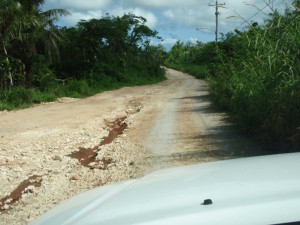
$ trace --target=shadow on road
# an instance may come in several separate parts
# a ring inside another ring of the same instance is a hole
[[[234,158],[246,157],[270,154],[270,152],[263,148],[262,144],[252,136],[250,136],[242,132],[241,128],[234,124],[233,120],[227,112],[221,109],[214,104],[205,86],[197,90],[193,90],[193,93],[198,93],[199,95],[185,97],[175,99],[184,102],[183,104],[192,104],[194,107],[185,107],[189,109],[185,113],[192,113],[200,117],[203,122],[204,132],[196,136],[184,137],[179,141],[185,143],[198,142],[198,150],[191,150],[187,149],[184,153],[177,153],[171,155],[173,156],[166,156],[164,160],[168,161],[169,157],[173,160],[188,161],[196,161],[194,162],[205,161],[220,160]]]

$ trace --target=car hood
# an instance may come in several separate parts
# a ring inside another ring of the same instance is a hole
[[[287,222],[300,221],[300,153],[254,157],[194,165],[163,170],[152,173],[140,179],[96,188],[78,195],[56,207],[35,221],[31,225],[51,225],[55,224],[66,225],[127,225],[131,224],[142,225],[178,225],[186,224],[190,225],[209,224],[275,224]],[[206,199],[210,199],[213,204],[203,204]]]

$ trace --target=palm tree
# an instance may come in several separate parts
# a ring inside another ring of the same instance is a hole
[[[27,83],[30,87],[32,84],[32,76],[31,67],[32,65],[31,58],[37,51],[36,47],[37,43],[43,43],[44,48],[44,54],[47,55],[50,60],[52,60],[52,52],[56,53],[58,56],[58,50],[57,43],[63,40],[63,36],[62,34],[55,24],[55,23],[59,18],[60,16],[64,16],[69,14],[68,10],[62,9],[53,9],[45,11],[41,10],[44,0],[18,0],[22,8],[23,21],[22,28],[23,26],[22,34],[19,39],[19,43],[21,46],[21,58],[25,65]]]
[[[8,53],[8,49],[10,45],[11,41],[19,35],[18,23],[17,23],[19,15],[21,15],[21,8],[19,3],[15,1],[7,0],[1,0],[0,3],[0,37],[1,47],[0,54],[5,56],[4,57],[2,64],[4,63],[5,64],[5,68],[1,68],[0,77],[0,85],[1,89],[6,88],[7,84],[6,83],[7,76],[8,77],[10,86],[13,86],[13,79],[11,71],[10,62]]]
[[[45,11],[42,11],[42,5],[44,4],[44,0],[0,0],[0,43],[2,47],[0,50],[0,54],[5,56],[6,61],[9,66],[9,55],[19,59],[24,63],[25,67],[27,84],[31,87],[33,78],[31,70],[32,64],[31,59],[37,52],[37,44],[44,46],[43,52],[51,61],[51,56],[55,53],[58,55],[57,43],[64,39],[62,34],[55,24],[60,16],[64,16],[69,14],[68,10],[60,9],[53,9]],[[13,77],[8,70],[8,76],[11,87],[13,84]],[[2,77],[0,73],[0,83],[4,81],[7,75],[3,74]]]

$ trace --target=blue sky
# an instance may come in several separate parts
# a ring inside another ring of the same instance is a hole
[[[144,16],[147,20],[147,25],[153,29],[157,30],[164,41],[157,43],[167,46],[173,45],[176,41],[191,42],[199,41],[204,42],[213,41],[215,37],[214,33],[215,27],[215,8],[208,4],[214,5],[216,0],[45,0],[44,9],[63,8],[69,10],[72,15],[63,18],[59,21],[59,25],[66,26],[74,26],[81,19],[87,20],[93,18],[100,18],[107,13],[117,16],[121,16],[125,13],[131,12],[138,16]],[[250,21],[262,23],[267,14],[276,9],[283,11],[287,6],[291,7],[293,0],[219,0],[219,2],[226,5],[219,8],[220,15],[219,18],[219,31],[225,34],[237,28],[242,29],[246,24],[243,20],[251,18]],[[201,28],[198,30],[195,28]]]

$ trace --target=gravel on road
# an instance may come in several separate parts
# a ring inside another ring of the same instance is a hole
[[[252,155],[261,154],[261,149],[254,141],[239,134],[229,120],[227,114],[218,110],[211,102],[209,95],[207,84],[203,81],[177,71],[168,69],[167,74],[168,80],[154,85],[124,88],[106,92],[84,99],[63,98],[56,102],[42,104],[26,109],[8,112],[4,111],[0,113],[0,225],[25,225],[61,202],[81,192],[96,187],[125,180],[138,178],[154,170],[164,168]]]

